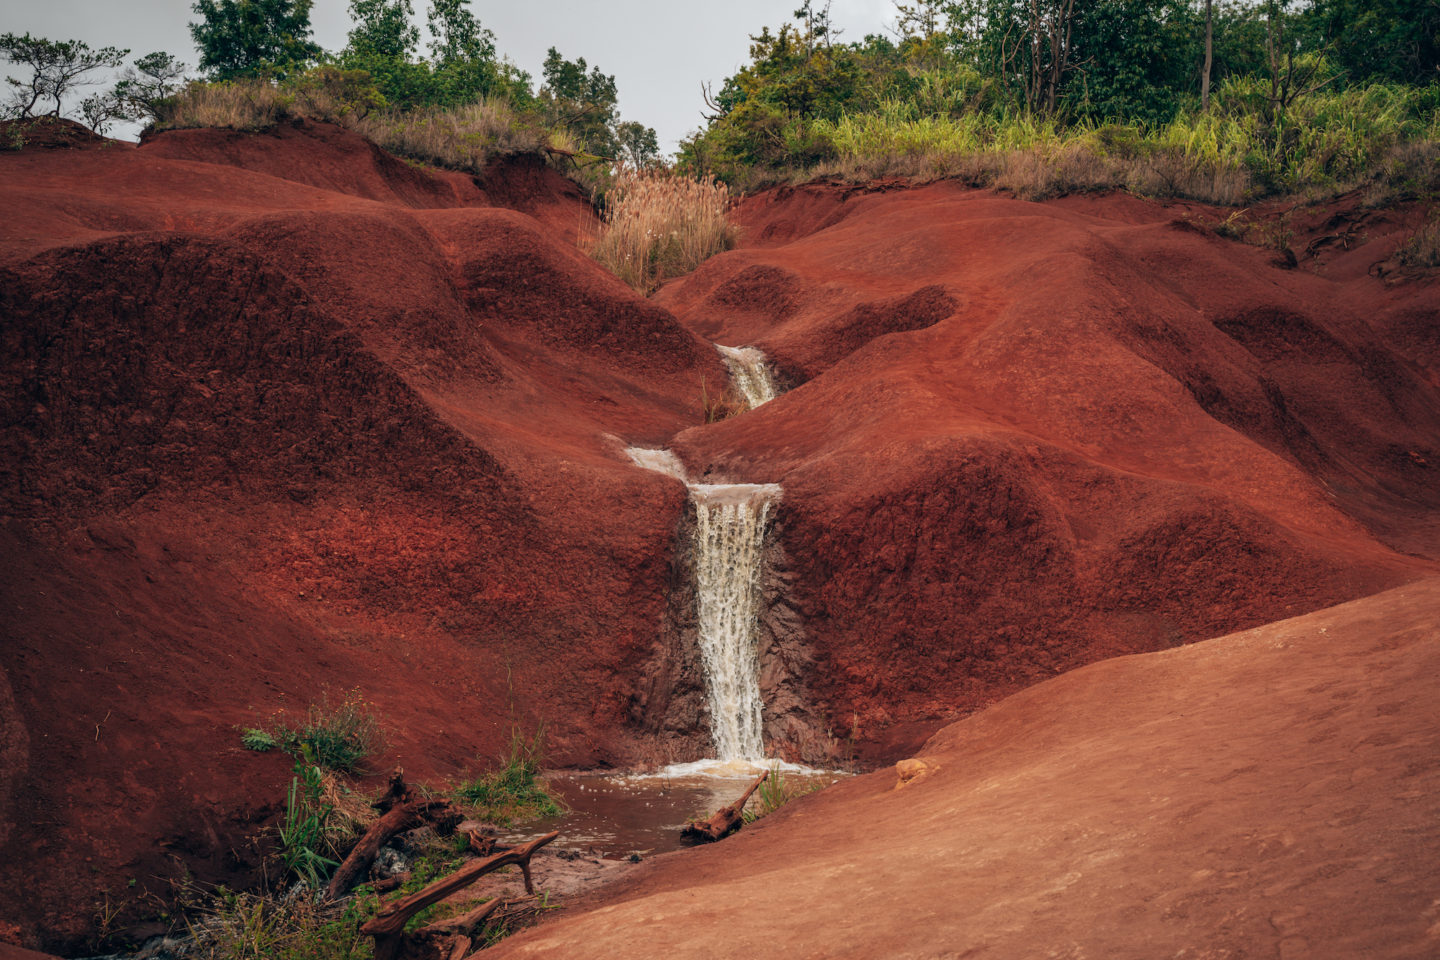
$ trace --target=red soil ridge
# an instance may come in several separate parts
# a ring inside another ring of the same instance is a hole
[[[25,945],[79,952],[94,932],[95,904],[108,894],[136,937],[146,900],[184,870],[203,882],[241,883],[258,862],[246,840],[273,816],[288,774],[285,758],[241,751],[234,727],[356,687],[373,702],[390,740],[378,768],[401,762],[413,780],[453,777],[504,744],[512,715],[530,730],[544,720],[555,765],[626,764],[694,755],[706,746],[705,720],[656,687],[686,501],[679,484],[632,467],[622,447],[674,445],[697,475],[779,483],[776,644],[762,652],[771,701],[776,750],[814,755],[854,731],[867,754],[892,761],[951,719],[1038,680],[1100,658],[1198,640],[1383,590],[1436,571],[1440,362],[1433,281],[1386,285],[1362,266],[1393,252],[1408,214],[1370,214],[1370,244],[1283,271],[1268,253],[1187,228],[1180,209],[1118,197],[1031,204],[948,185],[866,192],[828,184],[760,195],[741,206],[748,241],[646,302],[575,249],[592,215],[574,185],[537,164],[499,164],[477,178],[416,168],[337,128],[303,122],[258,135],[189,130],[124,144],[0,154],[0,338],[0,564],[0,919],[15,918]],[[710,342],[764,346],[795,390],[723,424],[700,426],[700,388],[725,376]]]

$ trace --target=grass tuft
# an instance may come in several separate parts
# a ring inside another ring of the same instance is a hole
[[[1440,208],[1437,208],[1426,221],[1397,251],[1397,258],[1403,266],[1424,270],[1440,267]]]
[[[743,811],[743,819],[746,824],[751,823],[775,811],[797,797],[818,791],[821,787],[817,784],[808,786],[795,783],[793,780],[787,781],[779,765],[775,764],[771,767],[769,775],[756,791]]]
[[[499,757],[500,768],[461,783],[454,791],[455,801],[473,807],[480,818],[506,826],[514,821],[558,816],[564,812],[558,801],[550,795],[538,780],[543,756],[544,728],[542,723],[532,739],[526,739],[517,726],[513,727],[508,752]]]
[[[210,83],[195,82],[159,105],[155,129],[224,128],[246,131],[265,130],[287,119],[305,118],[339,124],[363,136],[395,155],[446,168],[480,173],[495,157],[540,152],[564,138],[555,132],[523,122],[504,100],[481,100],[454,108],[402,111],[386,108],[371,88],[340,71],[332,71],[306,75],[301,81],[282,87],[261,79]]]

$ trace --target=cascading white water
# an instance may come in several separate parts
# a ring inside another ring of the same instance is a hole
[[[716,344],[717,349],[725,361],[733,383],[752,409],[777,397],[778,393],[763,352],[753,347],[730,347]]]
[[[696,509],[695,562],[699,637],[712,719],[712,732],[718,760],[763,760],[762,701],[759,687],[756,630],[759,614],[765,530],[771,504],[781,491],[777,485],[736,485],[691,485],[690,492]]]
[[[694,551],[699,638],[716,755],[721,762],[764,760],[762,728],[763,703],[760,691],[756,629],[760,611],[764,539],[771,506],[783,492],[777,484],[687,484],[696,512]],[[628,448],[627,453],[636,465],[685,481],[684,467],[671,451]]]

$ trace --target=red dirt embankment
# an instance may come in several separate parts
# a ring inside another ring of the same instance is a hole
[[[1408,960],[1440,954],[1440,906],[1434,898],[1440,851],[1440,714],[1434,709],[1440,666],[1440,581],[1432,579],[1350,604],[1183,648],[1109,660],[1042,683],[938,733],[918,754],[927,771],[898,789],[896,770],[884,769],[798,800],[715,846],[653,859],[575,914],[494,947],[497,957],[748,958],[773,954],[803,958],[1015,958],[1299,957],[1329,960]]]
[[[693,329],[724,344],[762,347],[796,389],[745,416],[683,433],[675,445],[696,474],[785,485],[777,520],[794,578],[792,592],[818,660],[811,693],[828,707],[837,737],[857,722],[862,734],[889,727],[892,741],[1081,662],[1200,639],[1367,594],[1434,569],[1440,549],[1440,373],[1434,280],[1386,286],[1355,265],[1385,258],[1406,234],[1396,214],[1368,214],[1371,242],[1358,250],[1284,270],[1273,252],[1218,238],[1194,225],[1189,210],[1118,196],[1034,204],[947,184],[870,192],[823,184],[762,194],[740,207],[749,242],[665,288],[657,298]]]

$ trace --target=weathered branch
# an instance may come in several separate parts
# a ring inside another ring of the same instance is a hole
[[[375,938],[375,960],[391,960],[400,954],[405,924],[418,912],[475,882],[480,877],[501,867],[513,864],[520,865],[525,878],[527,892],[533,892],[530,873],[530,860],[535,852],[558,837],[558,832],[553,832],[482,860],[473,861],[446,877],[439,879],[416,893],[391,903],[360,928],[362,932]]]
[[[326,897],[332,900],[342,896],[363,879],[382,847],[395,835],[433,818],[436,812],[449,807],[448,801],[419,801],[412,799],[413,793],[404,782],[402,773],[398,770],[392,775],[388,791],[373,806],[386,812],[371,826],[338,868],[326,889]]]
[[[462,915],[432,923],[414,932],[415,936],[431,936],[454,935],[468,937],[472,931],[492,915],[505,902],[497,897]]]
[[[757,778],[737,801],[718,811],[707,820],[688,823],[682,830],[682,838],[696,842],[713,842],[719,840],[738,829],[743,821],[743,808],[750,797],[769,776],[768,769]]]

